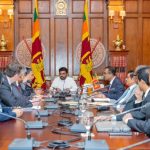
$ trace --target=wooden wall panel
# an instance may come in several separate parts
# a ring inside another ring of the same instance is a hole
[[[148,0],[143,0],[143,12],[146,13],[150,13],[150,1]]]
[[[23,40],[23,38],[31,38],[32,32],[32,19],[19,19],[19,32],[18,30],[19,34],[19,42]]]
[[[138,0],[125,0],[125,4],[126,12],[129,13],[137,13],[138,11]]]
[[[51,64],[50,59],[50,51],[51,53],[49,46],[50,48],[50,32],[51,34],[50,27],[50,23],[49,19],[40,19],[41,36],[41,40],[44,45],[45,48],[44,53],[45,55],[44,56],[45,60],[44,58],[45,65],[44,63],[45,69],[45,74],[48,75],[49,75],[50,72],[51,74],[50,69]]]
[[[18,1],[19,5],[19,13],[32,13],[32,1],[26,0],[21,0],[23,1]]]
[[[72,0],[72,13],[83,13],[84,9],[84,0]]]
[[[55,39],[55,75],[58,75],[58,71],[60,67],[68,67],[68,31],[67,33],[68,25],[68,20],[66,19],[55,19],[55,28],[54,32],[55,31],[54,35]]]
[[[50,13],[50,0],[44,0],[46,1],[40,0],[38,2],[38,7],[39,13]]]
[[[83,19],[79,19],[75,18],[76,19],[73,19],[72,27],[72,31],[73,35],[72,34],[73,43],[73,47],[72,45],[73,51],[73,57],[74,55],[73,60],[73,73],[74,75],[78,75],[79,73],[79,61],[77,60],[76,49],[78,45],[81,41],[81,36],[80,36],[82,33],[82,27]]]
[[[90,18],[90,27],[91,31],[90,29],[91,38],[100,39],[101,39],[102,42],[104,42],[103,37],[103,33],[104,35],[103,31],[104,27],[103,29],[103,19],[101,18]],[[99,31],[100,32],[95,32],[95,31]]]
[[[143,64],[150,65],[150,18],[144,18],[143,21]]]
[[[125,30],[125,38],[127,51],[129,48],[128,63],[128,70],[134,70],[134,67],[138,65],[139,63],[139,58],[138,43],[139,43],[138,36],[138,19],[136,18],[126,18],[125,27],[126,27]]]
[[[104,1],[102,0],[91,0],[90,3],[91,7],[90,8],[90,12],[93,13],[103,13],[103,8],[104,4],[103,6]]]
[[[126,3],[127,17],[126,16],[125,30],[124,35],[125,33],[125,40],[126,46],[129,51],[128,62],[128,69],[133,69],[138,65],[143,64],[150,65],[150,51],[149,53],[150,45],[150,39],[149,41],[150,35],[149,37],[150,33],[149,27],[150,25],[150,2],[149,0],[128,0],[124,3]],[[137,13],[135,10],[133,13],[132,8],[132,7],[137,9]]]

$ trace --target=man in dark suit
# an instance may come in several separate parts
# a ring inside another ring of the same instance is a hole
[[[107,98],[105,97],[112,99],[117,100],[121,97],[125,90],[124,86],[121,81],[116,75],[116,69],[110,66],[109,66],[107,67],[106,67],[103,74],[104,74],[104,78],[105,80],[110,82],[109,87],[107,87],[107,91],[100,94],[95,97],[103,98]]]
[[[139,111],[134,111],[125,115],[123,118],[123,120],[126,124],[133,129],[134,129],[140,132],[145,132],[145,133],[150,135],[150,105],[147,105],[147,107],[142,109]],[[150,67],[146,67],[141,69],[140,70],[137,75],[138,77],[138,84],[140,88],[144,93],[142,104],[142,106],[148,103],[150,103],[150,80],[149,82],[150,76]]]
[[[32,104],[27,97],[20,95],[22,96],[16,96],[12,89],[12,84],[20,79],[20,72],[22,68],[19,64],[13,63],[8,65],[5,71],[5,76],[3,78],[0,89],[0,97],[3,103],[7,106],[14,106],[27,107],[31,107],[32,105]]]
[[[5,114],[10,116],[7,116],[3,116],[5,115],[0,114],[0,122],[6,121],[11,119],[11,117],[8,117],[11,116],[15,117],[19,117],[22,116],[23,112],[21,109],[12,109],[8,107],[5,106],[1,101],[0,99],[0,113],[4,113]],[[3,76],[1,72],[0,71],[0,85],[1,87],[1,83]]]
[[[32,96],[30,95],[34,93],[33,89],[31,85],[31,83],[34,78],[33,72],[32,72],[31,68],[26,68],[22,69],[24,70],[22,78],[22,80],[19,84],[18,87],[19,85],[22,91],[22,94],[25,96]]]
[[[126,103],[125,107],[124,107],[122,112],[124,112],[131,109],[141,107],[142,105],[143,100],[142,99],[143,92],[138,88],[140,87],[138,87],[135,92],[135,93],[130,100]],[[112,120],[122,121],[122,119],[124,115],[117,115],[115,116],[111,116],[114,118]],[[115,118],[116,116],[116,120]]]

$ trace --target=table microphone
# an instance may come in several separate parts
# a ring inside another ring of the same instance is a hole
[[[51,112],[50,112],[47,110],[39,110],[41,111],[37,110],[36,109],[36,114],[35,115],[38,119],[39,121],[41,118],[42,117],[47,117],[53,113]]]
[[[40,147],[40,142],[36,141],[32,138],[31,139],[31,134],[29,128],[29,127],[26,121],[20,118],[16,117],[0,112],[1,115],[9,117],[13,119],[18,120],[24,123],[24,124],[27,128],[27,134],[26,138],[16,138],[15,141],[14,139],[10,145],[9,143],[8,150],[32,150],[34,146],[35,147]]]
[[[31,107],[25,107],[25,110],[26,108],[29,112],[29,109],[34,110],[37,112],[38,116],[38,120],[34,121],[26,121],[25,128],[26,128],[29,129],[27,128],[32,129],[41,129],[46,126],[48,126],[48,123],[47,122],[43,122],[41,119],[41,116],[39,110],[35,109]],[[14,109],[18,107],[2,107],[5,108],[9,108]],[[24,108],[19,108],[22,109]]]
[[[41,119],[41,114],[39,110],[37,109],[32,109],[35,110],[38,115],[36,116],[38,116],[37,119],[38,120],[32,121],[28,121],[26,122],[27,126],[25,126],[26,128],[35,129],[41,129],[45,127],[46,126],[48,126],[48,123],[47,122],[43,122]],[[43,115],[45,112],[44,110]]]
[[[82,149],[87,150],[109,150],[109,147],[106,141],[107,140],[97,140],[91,139],[91,131],[93,127],[97,122],[99,120],[96,121],[91,125],[90,132],[88,136],[88,139],[84,141],[85,142],[81,145],[83,145],[82,148]]]

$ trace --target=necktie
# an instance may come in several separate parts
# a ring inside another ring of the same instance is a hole
[[[116,102],[116,104],[119,103],[121,103],[126,96],[128,95],[130,88],[126,89],[126,90],[123,94]]]

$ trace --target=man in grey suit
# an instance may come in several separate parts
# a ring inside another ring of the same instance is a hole
[[[150,105],[147,105],[147,107],[143,108],[139,111],[134,111],[125,115],[123,118],[123,121],[130,127],[135,130],[140,131],[138,132],[143,132],[149,135],[150,135]],[[142,69],[141,68],[139,72],[138,73],[138,84],[142,91],[144,91],[144,96],[142,104],[142,106],[148,103],[150,103],[150,67],[146,67]]]
[[[16,117],[21,117],[23,113],[22,109],[12,109],[8,107],[7,107],[1,102],[1,98],[0,100],[0,113],[4,113],[2,114],[0,114],[0,122],[6,121],[11,119],[11,117],[8,117],[11,116]],[[0,85],[1,87],[1,82],[3,78],[3,75],[0,71]],[[9,115],[9,116],[5,116],[3,114]]]
[[[19,80],[20,76],[20,72],[22,68],[19,64],[15,63],[11,63],[13,64],[9,64],[6,69],[4,75],[1,85],[0,90],[0,99],[2,99],[2,102],[7,106],[14,106],[27,107],[31,107],[32,105],[32,104],[27,97],[20,95],[22,96],[16,96],[14,92],[13,93],[12,84],[15,82]]]

